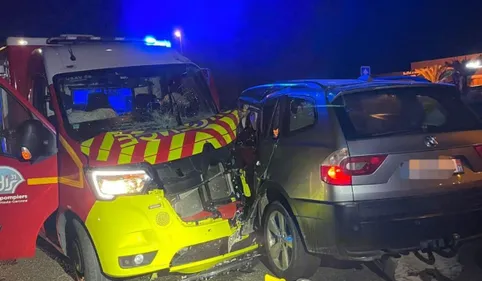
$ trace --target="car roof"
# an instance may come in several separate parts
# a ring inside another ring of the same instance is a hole
[[[241,93],[240,99],[253,104],[262,103],[269,99],[284,95],[294,95],[292,89],[303,89],[309,91],[303,91],[304,95],[313,96],[322,91],[331,96],[330,101],[334,99],[340,92],[354,92],[373,89],[386,87],[415,86],[419,85],[428,86],[453,86],[452,84],[434,83],[420,77],[381,77],[373,78],[368,76],[357,79],[305,79],[289,80],[273,83],[260,85],[249,88]]]

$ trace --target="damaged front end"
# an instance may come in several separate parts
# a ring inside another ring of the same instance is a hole
[[[139,176],[129,174],[130,170],[143,171],[142,179],[148,178],[141,192],[130,195],[117,196],[112,200],[97,200],[92,207],[85,223],[97,250],[100,262],[105,274],[118,278],[135,276],[156,272],[186,274],[204,272],[233,261],[239,261],[249,256],[256,256],[257,244],[252,229],[252,212],[251,193],[241,170],[236,166],[234,146],[239,118],[236,112],[225,112],[177,130],[154,132],[109,132],[82,143],[82,151],[90,160],[94,171],[110,170],[110,174],[103,178],[96,177],[97,189],[106,181],[109,188],[119,187],[118,181],[123,181],[127,190]],[[105,142],[111,143],[108,157],[103,158],[98,145]],[[143,262],[137,265],[133,258],[140,255],[144,257]],[[127,164],[113,168],[108,165],[113,161]],[[121,170],[123,175],[111,175]]]
[[[227,220],[233,231],[232,235],[200,244],[188,246],[178,251],[172,260],[171,266],[179,266],[201,260],[209,259],[248,247],[256,243],[254,235],[241,235],[241,229],[247,222],[247,210],[251,207],[247,204],[246,195],[250,196],[251,193],[242,173],[236,166],[230,145],[215,150],[210,144],[206,144],[204,148],[203,153],[171,162],[159,164],[153,166],[164,190],[166,198],[177,214],[184,222],[197,224],[210,219],[220,219]]]

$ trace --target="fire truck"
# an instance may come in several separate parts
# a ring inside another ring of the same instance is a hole
[[[247,259],[258,247],[253,236],[240,231],[246,220],[246,204],[250,191],[242,172],[234,166],[233,148],[241,115],[237,110],[220,112],[218,99],[209,71],[201,68],[171,48],[170,42],[149,37],[144,40],[130,40],[123,38],[105,38],[83,35],[64,35],[53,38],[8,38],[6,46],[1,48],[0,109],[0,261],[35,256],[37,236],[43,238],[72,260],[79,280],[93,281],[123,278],[159,272],[188,274],[204,272],[229,261]]]

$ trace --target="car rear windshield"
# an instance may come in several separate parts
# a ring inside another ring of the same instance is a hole
[[[412,86],[408,87],[392,87],[360,92],[343,94],[333,102],[336,106],[336,113],[339,119],[347,139],[369,138],[378,136],[399,135],[419,133],[438,133],[482,129],[482,124],[473,112],[465,106],[455,88],[442,86],[431,86],[417,87]]]

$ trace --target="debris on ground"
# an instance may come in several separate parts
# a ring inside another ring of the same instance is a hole
[[[396,264],[394,277],[395,281],[451,281],[456,279],[461,273],[463,268],[459,261],[458,255],[451,257],[444,257],[436,253],[411,253],[394,260]]]

